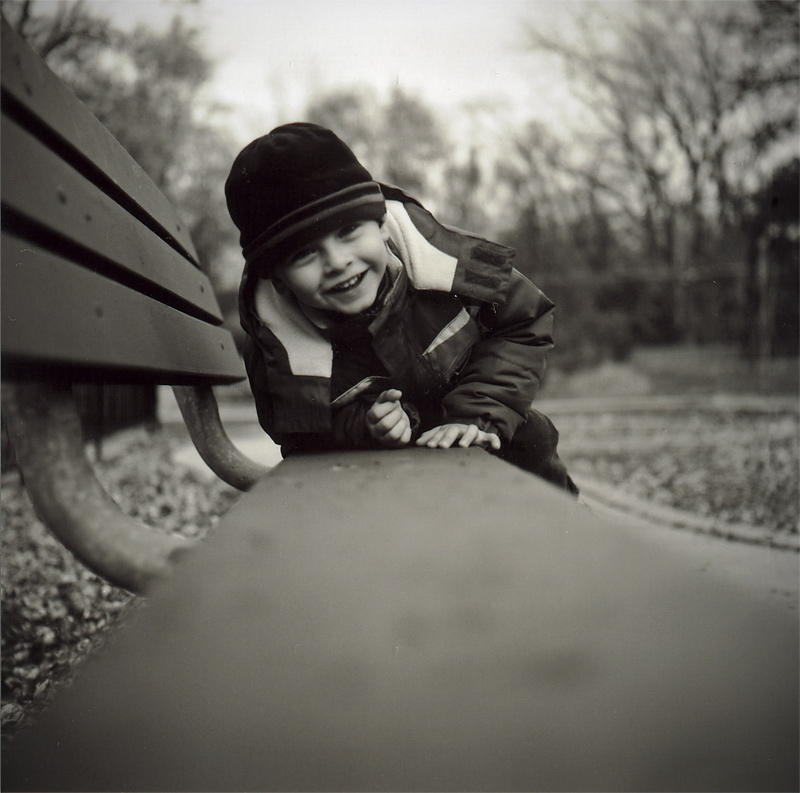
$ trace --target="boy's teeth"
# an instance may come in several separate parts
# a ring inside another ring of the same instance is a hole
[[[332,291],[339,291],[347,289],[353,286],[360,279],[360,274],[334,287]]]

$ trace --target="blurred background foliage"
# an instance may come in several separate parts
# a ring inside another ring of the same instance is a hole
[[[798,354],[798,188],[800,181],[798,142],[800,7],[794,0],[742,0],[738,2],[630,1],[631,13],[612,19],[590,4],[574,30],[560,39],[526,26],[529,51],[547,53],[566,73],[588,119],[579,139],[562,127],[541,122],[504,123],[499,135],[491,107],[477,101],[468,114],[469,133],[420,99],[396,87],[385,96],[368,88],[344,86],[308,97],[304,118],[329,126],[345,139],[378,179],[400,185],[426,203],[442,220],[512,245],[518,252],[517,263],[558,305],[557,368],[566,371],[628,358],[633,350],[652,345],[734,346],[745,360],[757,362]],[[171,26],[163,32],[141,26],[125,32],[80,2],[4,1],[1,10],[10,23],[78,94],[145,169],[188,220],[202,263],[214,282],[231,328],[237,332],[236,293],[241,267],[236,232],[226,213],[222,185],[239,146],[198,107],[197,99],[214,68],[196,31],[182,18],[179,4]]]

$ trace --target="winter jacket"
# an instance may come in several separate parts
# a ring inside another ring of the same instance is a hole
[[[395,188],[384,187],[392,257],[376,306],[364,315],[321,328],[292,297],[280,294],[271,282],[245,270],[240,290],[240,317],[247,336],[243,355],[263,430],[287,450],[378,447],[366,429],[366,414],[380,392],[389,388],[400,389],[416,435],[438,424],[453,422],[474,424],[508,442],[524,421],[541,380],[552,341],[553,303],[513,266],[514,250],[441,224],[416,201]]]

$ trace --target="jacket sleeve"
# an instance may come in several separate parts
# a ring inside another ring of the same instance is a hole
[[[248,335],[244,348],[244,359],[260,425],[273,441],[281,445],[284,455],[299,451],[322,451],[329,450],[382,448],[381,444],[370,435],[366,425],[366,415],[378,393],[367,395],[332,411],[332,424],[330,432],[280,432],[276,430],[274,415],[274,403],[269,387],[264,358],[257,344]],[[414,426],[416,413],[412,405],[402,403]]]
[[[264,430],[276,443],[281,444],[287,440],[286,435],[277,432],[275,428],[274,411],[274,402],[269,388],[265,362],[261,350],[249,335],[244,339],[243,356],[251,391],[253,395],[259,423]]]
[[[513,270],[507,300],[502,304],[483,304],[478,312],[477,320],[481,328],[482,338],[472,349],[466,364],[459,374],[455,384],[443,401],[447,422],[477,424],[482,430],[497,432],[504,443],[508,442],[525,419],[545,371],[547,354],[553,346],[552,335],[554,304],[520,272]]]

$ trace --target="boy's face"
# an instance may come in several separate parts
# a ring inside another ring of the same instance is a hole
[[[390,254],[387,247],[388,229],[385,222],[380,224],[372,219],[351,223],[316,239],[287,258],[275,271],[273,279],[288,288],[300,302],[311,307],[352,315],[365,311],[375,302]]]

